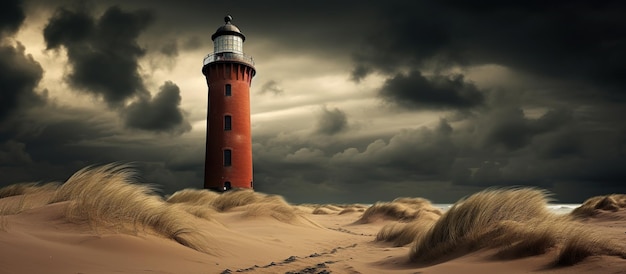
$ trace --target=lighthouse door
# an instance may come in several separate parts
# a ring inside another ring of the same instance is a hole
[[[224,184],[224,191],[228,191],[228,190],[232,189],[231,183],[230,181],[226,181]]]

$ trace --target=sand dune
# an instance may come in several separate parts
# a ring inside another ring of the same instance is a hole
[[[547,210],[548,195],[544,191],[533,189],[493,189],[477,193],[459,201],[446,212],[442,212],[425,199],[408,197],[376,203],[370,207],[359,205],[290,205],[282,197],[245,190],[236,190],[220,194],[205,190],[185,189],[164,198],[156,194],[150,186],[136,183],[137,177],[132,169],[123,165],[106,165],[82,169],[62,184],[20,184],[0,189],[0,272],[7,273],[142,273],[149,272],[172,273],[231,273],[236,271],[250,273],[517,273],[533,271],[555,273],[618,273],[626,268],[626,195],[611,195],[591,198],[569,216],[555,215]]]
[[[599,196],[593,197],[585,201],[582,205],[571,212],[571,215],[576,218],[585,218],[592,217],[607,211],[616,212],[622,210],[626,208],[626,194],[611,194],[613,195]]]

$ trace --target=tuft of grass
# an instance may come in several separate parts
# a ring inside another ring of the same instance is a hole
[[[336,212],[332,210],[324,207],[318,207],[313,210],[312,214],[319,215],[327,215],[335,213]]]
[[[394,246],[404,246],[413,242],[418,241],[425,235],[434,224],[439,217],[436,215],[426,215],[427,217],[417,219],[408,223],[400,223],[396,222],[385,225],[376,235],[376,241],[392,242]]]
[[[0,188],[0,199],[8,197],[28,194],[32,194],[53,191],[57,189],[60,183],[53,182],[45,184],[35,183],[20,183],[7,186]]]
[[[391,202],[382,202],[376,203],[367,209],[356,223],[370,223],[382,218],[383,219],[407,222],[418,219],[426,215],[432,215],[441,216],[442,212],[438,209],[432,206],[432,205],[428,200],[421,198],[398,198]]]
[[[226,192],[225,192],[212,201],[211,204],[217,211],[223,212],[233,208],[247,205],[257,203],[265,203],[272,202],[287,203],[281,196],[273,195],[268,195],[256,192],[252,190],[248,189],[236,189]]]
[[[18,187],[19,192],[12,192],[16,195],[11,195],[5,198],[5,200],[0,203],[0,215],[15,215],[27,210],[47,205],[54,194],[54,190],[57,186],[56,182],[50,184],[40,185],[38,184],[30,186],[27,188]]]
[[[20,213],[25,210],[30,208],[26,205],[26,195],[21,195],[21,197],[15,197],[19,199],[16,203],[9,203],[5,202],[1,204],[0,205],[0,216],[11,215],[19,214]]]
[[[614,212],[626,208],[626,194],[610,194],[612,195],[600,196],[596,196],[588,199],[579,207],[573,210],[569,215],[575,218],[583,218],[581,219],[592,217],[596,215],[602,211],[612,211]]]
[[[242,217],[246,218],[253,217],[270,217],[282,222],[290,224],[310,224],[316,227],[321,227],[303,216],[303,212],[296,207],[290,205],[280,196],[260,193],[247,189],[235,189],[221,194],[206,190],[201,190],[185,189],[175,193],[168,198],[167,202],[197,217],[209,220],[213,220],[212,216],[217,212],[223,212],[233,210],[243,211]]]
[[[547,208],[548,195],[545,191],[527,188],[525,189],[496,189],[479,192],[456,203],[424,234],[422,230],[412,233],[417,234],[409,255],[411,261],[423,263],[441,262],[466,253],[485,248],[498,250],[493,258],[502,259],[511,259],[542,254],[553,248],[563,246],[558,252],[558,256],[555,260],[555,265],[572,265],[591,255],[625,256],[625,250],[588,228],[581,227],[579,223],[550,213]],[[385,232],[390,239],[397,230],[407,230],[406,226],[390,227]],[[598,203],[603,199],[597,199]]]
[[[393,200],[392,203],[398,203],[410,205],[413,205],[419,208],[429,206],[432,204],[429,200],[419,197],[400,197]]]
[[[216,212],[212,205],[213,201],[218,198],[220,194],[209,190],[201,189],[203,190],[193,189],[185,189],[176,192],[167,198],[166,202],[199,218],[210,220],[214,220],[213,217]]]
[[[487,233],[489,228],[495,227],[503,221],[527,222],[535,218],[548,219],[553,215],[547,209],[548,194],[544,191],[533,189],[505,189],[503,190],[494,190],[482,191],[456,203],[432,226],[428,233],[413,245],[410,254],[411,261],[422,262],[433,260],[460,248],[465,249],[475,249],[481,236]]]
[[[348,208],[345,208],[337,214],[340,215],[356,212],[363,212],[366,210],[362,208],[350,207],[346,207]]]
[[[206,206],[210,206],[214,200],[220,196],[220,194],[209,190],[203,189],[202,190],[196,189],[185,189],[178,191],[168,197],[166,201],[169,203],[181,203],[195,205]]]
[[[474,243],[473,248],[495,248],[499,250],[494,256],[495,259],[513,259],[543,254],[556,245],[559,236],[565,230],[566,223],[561,223],[555,219],[550,222],[544,222],[538,219],[534,219],[526,222],[508,221],[502,221],[486,229],[483,234],[477,236],[473,241]]]
[[[156,194],[150,186],[134,184],[135,174],[127,165],[110,164],[98,167],[87,167],[77,172],[58,188],[56,193],[51,202],[70,201],[66,214],[68,220],[80,223],[87,222],[95,229],[102,229],[113,230],[123,233],[136,233],[138,228],[148,228],[163,236],[174,240],[186,246],[205,253],[210,253],[207,236],[199,232],[191,221],[192,215],[181,209],[166,203]]]
[[[618,256],[626,260],[626,251],[624,250],[608,239],[588,229],[572,229],[565,240],[563,248],[559,252],[558,256],[554,262],[554,266],[568,266],[573,265],[581,261],[590,256],[603,255]]]
[[[339,205],[325,204],[326,205],[321,205],[322,208],[325,208],[335,212],[338,212],[344,209],[344,207],[343,205]]]

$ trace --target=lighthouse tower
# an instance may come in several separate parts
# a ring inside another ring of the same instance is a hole
[[[219,191],[226,191],[232,188],[253,188],[252,155],[250,107],[250,95],[249,91],[252,79],[256,73],[253,59],[243,53],[243,44],[245,37],[236,26],[231,23],[232,17],[226,15],[224,25],[218,28],[211,38],[214,44],[214,52],[204,58],[202,72],[205,75],[208,87],[208,109],[204,188]]]

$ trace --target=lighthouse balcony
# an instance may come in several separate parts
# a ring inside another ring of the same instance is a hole
[[[239,62],[252,66],[254,66],[254,62],[253,58],[249,56],[242,53],[230,52],[220,52],[218,53],[213,53],[206,56],[203,61],[203,65],[206,65],[210,63],[222,61],[232,61]]]

